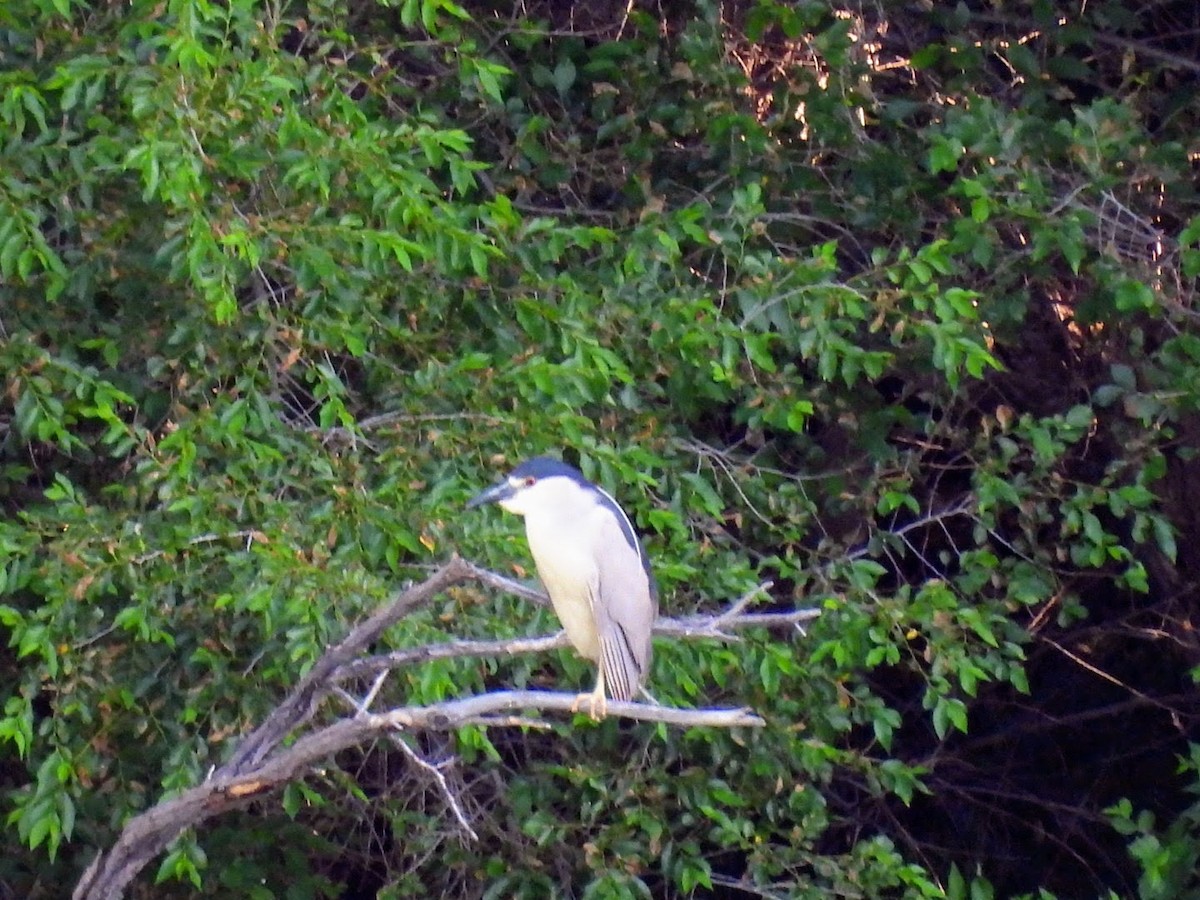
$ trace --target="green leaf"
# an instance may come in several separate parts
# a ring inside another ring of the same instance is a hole
[[[1160,516],[1152,516],[1151,520],[1156,542],[1159,548],[1171,563],[1175,563],[1177,556],[1177,546],[1173,528],[1170,522]]]
[[[995,648],[999,648],[999,643],[992,629],[979,610],[968,607],[960,608],[960,616],[977,636],[987,644]]]
[[[553,85],[560,96],[565,95],[575,83],[577,73],[574,63],[568,58],[563,58],[555,68],[553,74]]]
[[[954,139],[937,138],[929,150],[928,162],[930,170],[934,175],[944,171],[953,171],[957,168],[959,160],[965,151],[962,143]]]
[[[479,62],[475,68],[475,75],[484,94],[497,104],[503,104],[503,96],[498,77],[497,67],[485,62]]]
[[[943,47],[939,44],[927,44],[916,51],[909,57],[909,62],[912,67],[917,70],[929,69],[938,63],[943,54]]]
[[[1114,296],[1114,301],[1118,310],[1122,312],[1128,312],[1140,310],[1152,310],[1156,304],[1154,292],[1143,282],[1131,279],[1124,279],[1117,284]]]
[[[798,433],[802,433],[809,418],[813,415],[815,408],[811,401],[805,401],[796,401],[789,410],[786,421],[787,427],[792,431]]]
[[[939,739],[944,739],[952,727],[964,733],[967,733],[967,713],[965,704],[958,699],[947,697],[939,697],[933,708],[933,724],[935,732]]]
[[[688,473],[684,477],[685,482],[690,485],[701,508],[710,515],[721,517],[725,508],[724,502],[707,479],[698,474]]]
[[[281,804],[288,817],[294,820],[299,812],[303,805],[303,795],[298,785],[294,782],[286,785],[282,793]]]
[[[1076,428],[1090,428],[1093,424],[1095,420],[1095,415],[1093,409],[1088,404],[1078,404],[1069,409],[1065,416],[1065,421],[1067,425]]]
[[[1009,61],[1018,72],[1032,80],[1038,80],[1041,76],[1041,67],[1037,58],[1026,44],[1016,41],[1010,41],[1005,51]]]
[[[28,843],[31,850],[35,850],[44,843],[47,845],[47,854],[52,862],[55,858],[62,836],[58,814],[48,809],[44,813],[35,819],[29,832]]]

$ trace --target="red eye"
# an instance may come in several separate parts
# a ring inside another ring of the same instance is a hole
[[[529,487],[533,486],[536,482],[537,478],[529,476],[524,479],[524,486]]]

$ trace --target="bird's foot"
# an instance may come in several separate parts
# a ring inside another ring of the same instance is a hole
[[[587,705],[589,715],[593,720],[598,721],[606,717],[607,713],[607,699],[602,689],[587,693],[582,693],[577,696],[571,707],[571,712],[579,712],[582,706]]]

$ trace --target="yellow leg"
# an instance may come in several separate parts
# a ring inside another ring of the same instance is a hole
[[[601,669],[598,673],[597,683],[592,693],[582,693],[577,696],[571,708],[573,712],[578,712],[583,704],[588,704],[590,718],[597,721],[607,716],[607,704],[603,673]]]

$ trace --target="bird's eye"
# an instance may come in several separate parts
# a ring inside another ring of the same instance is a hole
[[[525,478],[523,483],[525,487],[529,487],[533,486],[536,482],[537,478],[530,476]]]

